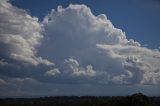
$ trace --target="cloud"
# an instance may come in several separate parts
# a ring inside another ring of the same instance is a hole
[[[17,63],[15,64],[27,65],[25,64],[37,66],[38,64],[53,65],[53,63],[45,59],[36,56],[36,48],[40,43],[40,41],[43,37],[42,33],[41,35],[43,29],[41,24],[38,22],[38,18],[30,16],[26,11],[15,7],[8,3],[8,0],[2,0],[0,3],[0,47],[0,59],[3,60],[3,63],[13,64]]]
[[[67,59],[69,60],[65,60],[65,64],[67,67],[64,73],[66,73],[66,72],[70,74],[70,75],[77,76],[95,76],[96,75],[96,71],[92,69],[94,68],[90,65],[87,65],[85,70],[84,68],[83,70],[83,67],[80,67],[78,61],[72,58]]]
[[[46,72],[45,74],[48,76],[55,76],[56,74],[60,74],[60,73],[59,69],[55,68],[53,69],[52,69]]]
[[[8,63],[3,60],[5,59],[1,59],[0,62],[0,66],[4,66],[8,64]]]
[[[1,93],[0,97],[5,97],[10,96],[8,97],[13,97],[22,96],[20,97],[29,96],[35,96],[36,93],[37,95],[43,92],[43,90],[41,88],[45,89],[44,88],[44,84],[42,84],[38,81],[34,79],[29,77],[23,78],[12,78],[6,77],[6,78],[2,80],[1,78],[0,81],[0,93]]]
[[[1,79],[0,80],[0,86],[3,85],[5,85],[7,82],[5,80]]]
[[[115,28],[105,14],[101,14],[96,16],[91,12],[90,8],[85,5],[75,5],[71,4],[65,8],[58,6],[57,10],[52,9],[52,11],[44,18],[43,22],[39,22],[37,18],[30,15],[24,10],[13,6],[6,0],[0,1],[0,75],[0,92],[2,96],[11,95],[30,95],[34,92],[35,95],[40,94],[61,94],[61,95],[69,93],[78,94],[86,94],[89,92],[93,94],[97,93],[97,89],[102,89],[98,91],[102,95],[106,89],[111,90],[113,89],[106,85],[112,85],[113,88],[117,90],[116,86],[123,85],[124,88],[130,89],[129,85],[135,86],[156,85],[160,85],[160,54],[159,50],[152,50],[142,46],[139,42],[137,42],[132,39],[127,39],[125,33],[121,29]],[[84,92],[80,92],[82,88]]]
[[[78,77],[87,76],[91,79],[95,81],[95,83],[99,82],[107,84],[111,83],[116,84],[159,84],[160,76],[159,77],[160,69],[160,52],[142,47],[139,42],[137,42],[132,39],[126,39],[125,33],[120,29],[114,27],[110,20],[108,20],[106,15],[102,14],[97,16],[93,15],[91,11],[87,6],[83,5],[74,5],[70,4],[67,8],[63,8],[60,5],[57,9],[57,11],[53,9],[50,14],[45,17],[43,23],[45,31],[45,37],[42,42],[43,42],[41,49],[44,52],[41,52],[43,55],[48,53],[47,57],[53,59],[60,71],[65,71],[60,74],[68,73],[67,77],[75,75]],[[63,68],[67,66],[69,68]]]
[[[39,78],[44,75],[45,71],[49,70],[49,69],[54,67],[54,63],[48,60],[43,58],[39,55],[38,56],[38,52],[37,48],[39,48],[41,41],[43,38],[43,26],[38,20],[38,18],[30,16],[25,10],[15,7],[7,0],[1,0],[0,3],[0,88],[0,96],[7,95],[11,96],[12,95],[25,95],[32,94],[28,93],[33,90],[30,89],[36,90],[36,85],[38,86],[42,86],[40,82],[38,81],[42,78]]]
[[[124,70],[126,70],[130,79],[132,83],[149,84],[160,84],[159,80],[160,66],[159,68],[160,55],[159,51],[147,49],[148,48],[141,47],[127,46],[129,45],[124,46],[120,45],[111,46],[105,45],[96,45],[100,48],[106,51],[106,52],[110,51],[109,55],[114,58],[121,59],[122,59],[123,66]]]

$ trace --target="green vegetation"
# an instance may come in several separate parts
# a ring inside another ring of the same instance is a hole
[[[34,98],[27,99],[23,98],[11,99],[0,99],[0,106],[160,106],[160,98],[158,97],[154,97],[150,98],[140,93],[136,94],[134,94],[130,96],[113,96],[115,97],[101,96],[97,97],[93,96],[83,96],[79,97],[75,96],[66,96],[52,97]]]

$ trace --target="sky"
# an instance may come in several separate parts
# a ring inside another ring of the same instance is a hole
[[[123,0],[119,1],[115,0],[103,0],[99,1],[95,0],[47,0],[43,1],[37,0],[1,0],[0,3],[0,97],[21,97],[44,96],[84,95],[105,96],[128,95],[139,92],[141,92],[147,95],[160,96],[160,29],[160,13],[160,2],[157,0]]]

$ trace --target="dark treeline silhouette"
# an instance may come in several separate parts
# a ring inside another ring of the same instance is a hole
[[[143,93],[138,93],[130,96],[111,96],[113,97],[105,96],[64,96],[50,97],[32,98],[10,98],[0,99],[0,106],[160,106],[160,97],[148,97],[142,94]]]

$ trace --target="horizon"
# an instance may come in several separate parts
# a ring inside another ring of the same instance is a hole
[[[38,95],[33,96],[35,95],[30,96],[32,95],[26,96],[16,96],[4,97],[0,97],[0,99],[40,99],[43,98],[41,99],[45,98],[49,98],[64,97],[79,97],[77,98],[86,97],[124,97],[131,96],[137,94],[141,94],[148,97],[158,97],[159,99],[160,95],[146,95],[140,92],[138,92],[136,93],[129,94],[123,95],[48,95],[44,96],[46,95],[40,95],[42,96]]]

